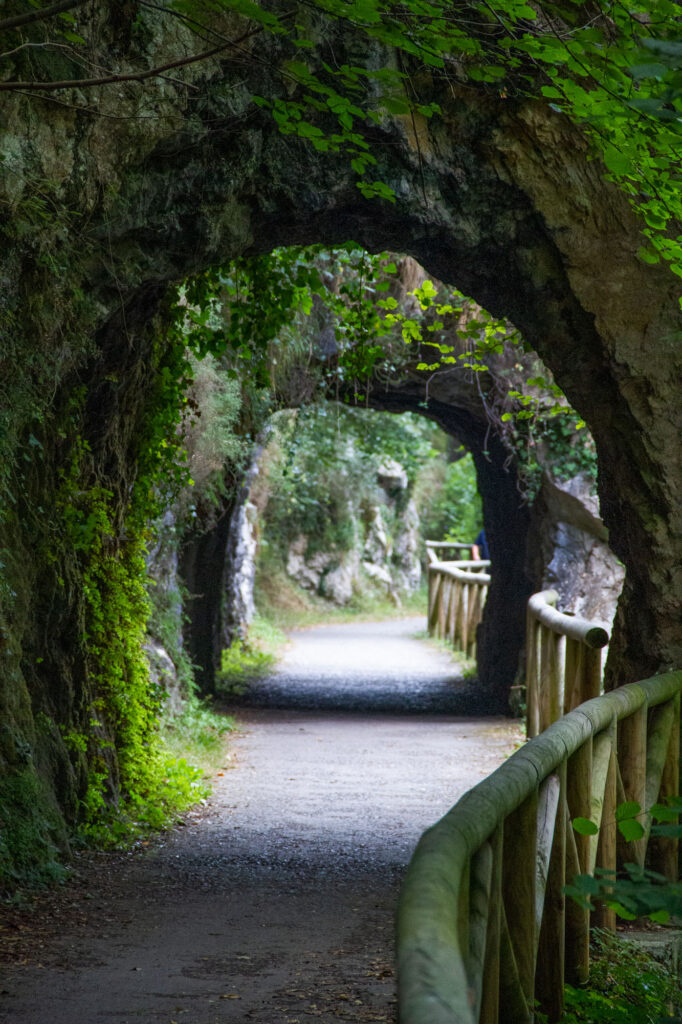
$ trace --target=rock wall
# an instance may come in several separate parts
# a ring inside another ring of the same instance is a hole
[[[546,472],[533,511],[533,521],[529,537],[529,560],[532,574],[541,576],[543,589],[555,589],[559,594],[559,608],[597,622],[610,632],[624,581],[624,569],[607,544],[608,533],[599,515],[598,503],[591,480],[583,475],[579,475],[564,483],[554,482]]]
[[[299,586],[340,606],[346,605],[370,585],[389,595],[396,605],[400,605],[400,597],[418,590],[421,578],[419,518],[415,504],[410,495],[411,488],[404,468],[392,458],[386,458],[376,470],[372,501],[363,492],[349,493],[343,514],[346,524],[345,532],[352,536],[352,542],[342,549],[335,545],[319,547],[319,539],[300,534],[288,544],[284,561],[287,574]],[[263,531],[269,545],[276,548],[279,543],[275,526],[268,531],[268,505],[262,509]]]

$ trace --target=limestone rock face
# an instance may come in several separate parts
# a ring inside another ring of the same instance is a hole
[[[246,627],[252,620],[255,613],[254,596],[255,570],[255,559],[257,548],[257,510],[254,504],[248,501],[240,507],[235,526],[237,535],[236,544],[236,554],[233,572],[229,583],[234,603],[234,615],[242,627]]]
[[[390,572],[384,567],[375,563],[367,561],[363,561],[362,565],[365,572],[370,578],[385,585],[388,591],[392,590],[393,580]]]
[[[395,459],[386,459],[377,471],[377,481],[384,490],[389,498],[394,498],[408,487],[408,478],[405,470]]]
[[[559,608],[597,622],[610,631],[624,580],[624,569],[606,543],[607,531],[598,513],[598,500],[593,493],[589,478],[579,475],[564,483],[554,481],[546,474],[543,480],[536,510],[536,528],[531,538],[530,558],[544,561],[543,588],[554,589],[560,594]]]
[[[376,482],[379,486],[378,494],[384,498],[367,506],[351,497],[345,512],[355,543],[348,551],[320,550],[303,534],[290,543],[287,553],[286,571],[301,587],[321,595],[339,605],[347,604],[362,584],[359,576],[360,562],[367,577],[378,583],[398,602],[400,593],[411,593],[418,588],[421,576],[418,514],[414,502],[408,496],[408,476],[403,466],[393,459],[386,459],[376,470]]]
[[[421,540],[419,530],[419,517],[417,508],[414,501],[410,499],[400,518],[394,541],[393,558],[393,573],[398,591],[413,593],[418,590],[421,580],[422,573],[421,566]]]
[[[319,590],[323,574],[333,561],[334,557],[333,553],[319,551],[307,556],[308,538],[304,535],[300,535],[289,547],[286,567],[288,575],[303,588],[315,592]]]
[[[166,698],[163,706],[165,714],[171,717],[175,717],[181,714],[185,706],[182,692],[178,682],[175,664],[169,654],[163,646],[149,638],[145,645],[145,652],[149,661],[150,677],[153,685],[160,688],[165,694]]]
[[[325,597],[340,606],[346,605],[351,599],[358,585],[358,574],[359,562],[356,550],[346,554],[340,564],[332,568],[322,576],[320,587],[320,593]]]
[[[287,560],[287,573],[301,588],[320,594],[339,606],[347,604],[351,599],[358,583],[358,569],[359,561],[357,552],[353,550],[341,554],[330,551],[318,551],[307,556],[308,539],[303,534],[290,545]]]
[[[368,521],[363,554],[364,559],[369,563],[380,565],[387,561],[391,554],[392,549],[380,505],[374,505],[369,508],[367,516]]]

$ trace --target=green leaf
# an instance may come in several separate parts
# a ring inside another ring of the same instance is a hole
[[[309,68],[304,62],[291,60],[286,62],[283,66],[288,73],[294,76],[302,78],[307,81],[311,76]]]
[[[405,99],[397,97],[384,97],[381,102],[381,104],[388,113],[396,115],[402,115],[409,114],[411,107],[410,103]]]
[[[676,808],[670,805],[657,803],[651,807],[650,812],[654,820],[661,822],[669,822],[676,823],[680,813],[680,808]]]
[[[311,139],[323,137],[324,134],[322,130],[318,127],[305,121],[300,121],[296,127],[297,133],[302,137]]]
[[[636,920],[637,915],[626,908],[623,904],[618,901],[606,901],[606,906],[615,911],[618,916],[626,920]]]
[[[660,255],[656,252],[640,247],[637,253],[639,259],[648,264],[657,264],[660,260]]]
[[[616,821],[621,821],[627,818],[632,818],[640,814],[642,809],[640,804],[635,801],[626,801],[617,806],[615,813]]]
[[[375,197],[385,199],[393,203],[397,202],[394,190],[383,182],[377,181],[371,182],[361,181],[356,183],[356,187],[360,189],[365,198],[373,198]]]
[[[682,838],[682,824],[661,824],[651,826],[651,835],[663,836],[669,838]]]
[[[627,841],[633,841],[641,838],[645,835],[645,831],[640,822],[633,818],[629,818],[618,822],[618,828],[620,832]]]
[[[597,825],[589,819],[582,817],[577,817],[572,820],[573,829],[578,833],[582,835],[596,835],[599,831]]]
[[[660,63],[647,63],[634,65],[630,68],[630,72],[635,80],[653,77],[660,77],[666,73],[667,69],[665,65]]]
[[[404,321],[402,328],[402,336],[404,341],[408,343],[412,340],[421,340],[421,331],[420,326],[416,321],[408,319]]]
[[[602,154],[605,165],[613,173],[618,175],[631,173],[634,169],[632,161],[628,156],[621,151],[610,145],[607,145]]]
[[[643,46],[657,55],[664,56],[671,58],[676,62],[682,63],[682,41],[655,39],[648,38],[641,41]]]

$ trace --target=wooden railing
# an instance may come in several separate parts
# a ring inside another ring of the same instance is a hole
[[[456,551],[470,551],[473,545],[460,542],[450,542],[446,541],[440,542],[427,540],[425,543],[429,564],[444,560],[438,555],[441,551],[449,553]]]
[[[578,617],[557,611],[554,606],[558,599],[557,591],[550,590],[532,595],[527,604],[526,676],[527,734],[529,738],[536,736],[564,714],[601,693],[602,669],[602,650],[609,642],[609,633],[597,624]]]
[[[481,620],[491,576],[486,572],[490,565],[488,560],[472,561],[457,561],[432,561],[428,568],[428,630],[430,634],[446,640],[455,648],[464,652],[470,657],[475,655],[476,645],[476,629]],[[430,557],[431,548],[427,548]]]
[[[619,847],[614,808],[626,799],[646,807],[678,792],[681,671],[630,684],[582,704],[513,754],[499,769],[467,793],[449,813],[423,835],[410,864],[400,898],[398,938],[400,1024],[525,1024],[533,1021],[535,999],[552,1022],[561,1016],[564,980],[584,984],[589,973],[589,912],[564,897],[563,886],[579,873],[592,873],[596,867],[613,870],[624,860],[645,862],[650,821],[642,814],[645,838]],[[653,863],[671,879],[677,876],[677,840],[656,838]],[[570,821],[577,817],[590,818],[600,829],[595,837],[575,833]],[[612,911],[600,911],[598,922],[613,928]]]

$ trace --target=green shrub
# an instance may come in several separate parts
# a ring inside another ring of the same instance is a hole
[[[415,496],[420,516],[420,531],[424,540],[448,540],[472,543],[483,525],[481,499],[477,489],[476,471],[471,455],[467,454],[456,461],[447,463],[443,460],[434,461],[425,467],[415,487]]]
[[[674,1006],[679,1005],[680,993],[677,979],[634,941],[625,941],[612,933],[595,929],[592,934],[590,979],[588,987],[578,988],[567,985],[565,991],[565,1010],[560,1024],[652,1024],[673,1019]],[[536,1021],[541,1024],[546,1021],[544,1015],[536,1014]]]

